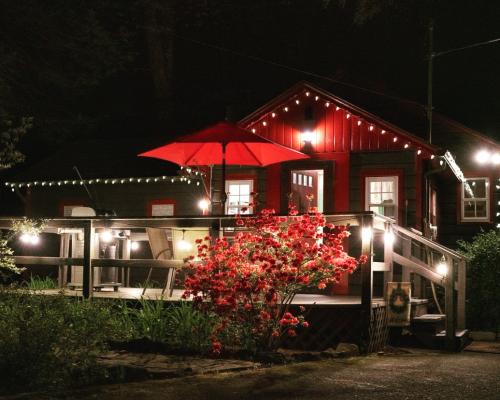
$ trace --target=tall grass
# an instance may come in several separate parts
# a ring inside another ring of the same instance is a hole
[[[29,281],[23,281],[22,286],[29,290],[38,291],[42,290],[55,289],[57,288],[57,282],[53,279],[49,277],[44,277],[44,278],[37,276],[31,276]]]

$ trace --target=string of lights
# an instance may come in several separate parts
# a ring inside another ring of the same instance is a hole
[[[137,184],[166,183],[186,183],[188,184],[195,183],[198,187],[201,183],[201,181],[205,174],[199,171],[194,171],[189,168],[187,168],[188,175],[178,176],[153,176],[137,177],[115,178],[102,178],[75,180],[40,180],[25,182],[5,182],[4,185],[11,188],[14,192],[16,188],[45,187],[77,186],[92,185],[111,185],[128,184],[132,183]]]
[[[415,151],[417,156],[421,156],[424,158],[434,159],[435,155],[430,152],[426,149],[422,148],[421,144],[396,133],[387,131],[386,129],[378,128],[376,122],[369,121],[354,114],[350,111],[319,94],[306,90],[301,95],[299,94],[277,106],[271,111],[261,116],[256,120],[247,125],[250,126],[253,133],[259,134],[261,129],[265,128],[269,125],[269,121],[275,119],[281,115],[289,113],[294,105],[298,106],[302,104],[304,100],[311,99],[315,102],[322,103],[325,108],[335,108],[335,111],[344,111],[345,119],[357,120],[356,123],[359,128],[364,124],[368,124],[368,131],[375,134],[386,135],[391,135],[393,143],[401,142],[402,149]],[[305,132],[301,135],[309,136],[304,141],[311,141],[316,134],[313,132]]]

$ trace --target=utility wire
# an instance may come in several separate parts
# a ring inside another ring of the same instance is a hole
[[[432,53],[431,57],[434,58],[443,55],[456,52],[467,49],[472,48],[478,47],[498,42],[500,42],[500,38],[495,38],[497,39],[493,39],[468,45],[448,50],[439,52],[436,52]]]
[[[170,28],[162,27],[157,30],[167,31],[170,35],[179,39],[199,45],[214,49],[234,55],[273,66],[279,68],[316,78],[348,87],[356,89],[379,96],[394,100],[424,107],[426,107],[417,101],[408,99],[378,91],[343,81],[324,75],[312,71],[308,71],[300,68],[275,61],[251,54],[246,53],[219,45],[180,35]]]

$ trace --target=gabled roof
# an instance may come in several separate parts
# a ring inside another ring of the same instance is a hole
[[[239,122],[244,126],[249,126],[277,107],[302,93],[307,89],[321,94],[321,96],[359,116],[407,138],[425,148],[436,153],[446,149],[450,133],[459,133],[467,135],[487,145],[500,149],[500,143],[480,133],[436,112],[433,113],[433,144],[428,143],[428,124],[426,106],[414,101],[401,99],[394,96],[383,96],[379,94],[351,87],[347,87],[339,84],[330,84],[327,88],[303,81],[296,84],[271,100],[244,118]]]

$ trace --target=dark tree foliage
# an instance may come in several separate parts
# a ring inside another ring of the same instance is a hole
[[[467,258],[467,309],[468,327],[475,329],[487,329],[499,332],[500,326],[500,233],[492,229],[491,231],[478,234],[471,243],[462,241],[459,242],[460,249]]]

